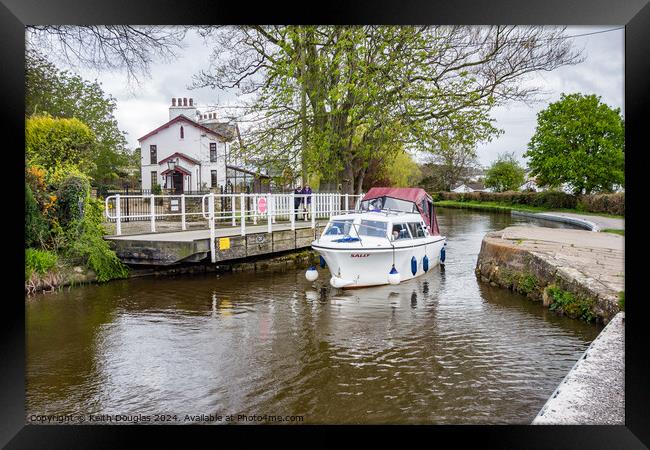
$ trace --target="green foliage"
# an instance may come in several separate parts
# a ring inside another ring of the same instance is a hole
[[[86,264],[96,273],[98,282],[103,282],[113,279],[128,277],[128,269],[110,248],[109,243],[103,239],[102,216],[102,203],[98,200],[87,197],[85,201],[85,210],[82,220],[71,223],[67,230],[69,246],[66,253],[70,257],[81,257]]]
[[[42,214],[29,185],[25,182],[25,247],[40,247],[47,237],[48,231],[47,223]]]
[[[75,221],[79,221],[83,218],[85,200],[90,188],[88,178],[80,175],[72,174],[64,179],[60,184],[57,190],[57,216],[59,224],[64,227]]]
[[[28,165],[37,165],[47,169],[52,169],[57,166],[64,165],[74,165],[87,169],[92,167],[92,150],[95,143],[95,137],[92,131],[78,119],[59,119],[48,116],[34,116],[27,119],[26,124],[26,156]]]
[[[162,188],[160,184],[154,184],[151,189],[151,193],[155,195],[161,195],[162,193]]]
[[[621,291],[619,294],[619,300],[618,304],[621,310],[624,311],[625,311],[625,291]]]
[[[77,119],[89,127],[95,136],[96,142],[90,150],[93,164],[87,168],[87,173],[96,182],[109,182],[128,175],[129,170],[133,171],[138,168],[139,162],[135,153],[130,153],[126,148],[127,142],[124,133],[119,130],[114,114],[116,107],[116,99],[104,93],[99,83],[87,81],[78,76],[66,71],[60,71],[44,57],[32,50],[26,54],[26,113],[27,117],[47,114],[57,118]]]
[[[529,166],[540,185],[558,187],[564,183],[568,183],[576,194],[612,190],[614,185],[624,185],[624,122],[619,109],[613,109],[600,101],[596,95],[562,94],[561,99],[539,112],[537,118],[538,122],[536,131],[528,145],[528,150],[524,155],[530,159]]]
[[[492,189],[497,192],[512,191],[516,191],[524,183],[525,175],[525,170],[518,162],[513,153],[508,153],[500,155],[496,161],[492,163],[486,174],[485,186]]]
[[[468,193],[440,192],[439,196],[441,200],[445,200],[463,202],[470,202],[493,203],[498,206],[520,205],[530,207],[530,209],[540,208],[545,209],[575,209],[577,205],[577,197],[567,193],[554,191],[534,192],[520,192],[509,191],[500,193],[492,192],[472,192]]]
[[[25,251],[25,279],[28,279],[35,273],[42,275],[56,267],[58,259],[55,253],[32,248],[27,248]]]
[[[579,318],[587,322],[590,322],[594,320],[596,316],[592,313],[593,300],[585,298],[564,290],[554,285],[550,285],[546,288],[551,300],[549,307],[550,310],[560,312],[572,318]]]

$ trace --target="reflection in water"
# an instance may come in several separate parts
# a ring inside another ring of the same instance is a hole
[[[41,296],[27,301],[27,413],[192,414],[196,412],[305,415],[305,423],[529,423],[590,341],[596,336],[600,328],[560,317],[516,294],[478,282],[473,272],[484,232],[526,221],[505,215],[439,209],[440,228],[448,235],[446,267],[435,267],[425,275],[401,284],[346,291],[330,288],[326,268],[315,283],[306,282],[301,269],[282,273],[230,274],[223,276],[182,276],[166,279],[133,279]]]

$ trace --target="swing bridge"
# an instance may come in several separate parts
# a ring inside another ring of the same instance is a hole
[[[107,222],[114,224],[114,234],[104,237],[112,243],[118,257],[125,263],[133,265],[166,266],[182,263],[207,261],[208,256],[213,264],[263,255],[272,256],[277,253],[307,248],[321,232],[331,216],[357,210],[363,196],[337,193],[287,194],[262,193],[258,194],[223,194],[209,193],[200,195],[173,194],[157,195],[110,195],[105,198],[105,215]]]

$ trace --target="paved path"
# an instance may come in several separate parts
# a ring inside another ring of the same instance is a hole
[[[552,262],[554,267],[567,269],[573,274],[572,278],[578,279],[581,283],[589,285],[595,289],[609,291],[616,294],[624,289],[624,237],[615,234],[605,233],[592,233],[587,231],[555,228],[512,226],[494,234],[500,234],[499,240],[503,243],[509,243],[519,249],[540,255],[546,260]]]
[[[533,213],[513,210],[510,214],[562,222],[571,223],[593,231],[600,231],[604,229],[624,229],[624,219],[607,217],[594,215],[560,212],[555,212]]]
[[[560,384],[531,424],[538,425],[543,424],[564,425],[625,425],[625,415],[624,376],[625,370],[624,355],[625,315],[621,312],[615,316],[585,352]]]

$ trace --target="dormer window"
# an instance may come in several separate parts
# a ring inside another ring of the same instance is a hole
[[[184,137],[184,129],[182,125],[180,128],[180,138],[183,139]]]

